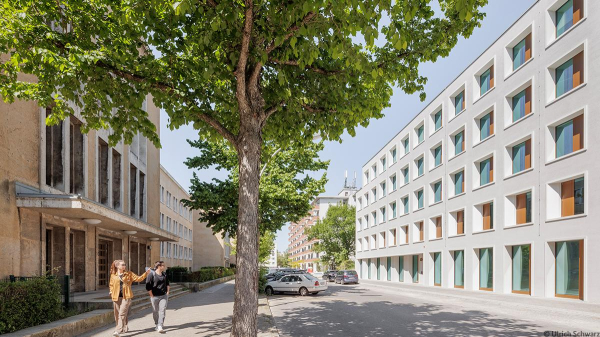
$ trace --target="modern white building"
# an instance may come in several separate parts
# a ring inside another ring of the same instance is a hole
[[[278,267],[277,262],[277,248],[276,243],[269,256],[269,258],[266,262],[264,266],[264,267],[271,268],[276,268]]]
[[[600,81],[595,79],[600,70],[600,1],[582,0],[539,0],[363,166],[363,186],[357,194],[356,268],[362,278],[477,291],[481,290],[549,298],[562,297],[600,303],[600,210],[600,196],[593,191],[600,186],[600,133],[593,132],[600,127]]]

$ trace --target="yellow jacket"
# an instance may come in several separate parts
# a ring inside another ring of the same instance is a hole
[[[148,269],[145,273],[139,276],[134,273],[130,271],[126,271],[123,275],[123,299],[130,299],[134,296],[131,287],[132,283],[137,282],[141,282],[145,280],[148,274],[152,270]],[[118,301],[119,295],[120,283],[120,279],[118,274],[112,274],[110,278],[109,288],[111,297],[114,302]]]

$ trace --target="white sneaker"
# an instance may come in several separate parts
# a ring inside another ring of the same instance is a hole
[[[119,333],[115,331],[112,336],[119,337],[120,337],[120,334]]]
[[[158,325],[155,325],[155,329],[153,330],[158,331]]]
[[[163,328],[162,326],[158,326],[157,332],[158,331],[160,333],[164,333],[166,332]]]

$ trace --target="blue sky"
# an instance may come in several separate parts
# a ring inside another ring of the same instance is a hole
[[[417,94],[407,95],[399,89],[395,89],[391,102],[391,107],[384,110],[385,116],[378,120],[372,120],[366,128],[357,128],[356,136],[352,137],[346,134],[342,137],[342,143],[334,142],[327,142],[320,158],[331,161],[327,174],[329,180],[326,186],[326,195],[338,194],[344,183],[344,174],[347,169],[350,181],[356,171],[358,176],[357,186],[361,184],[359,172],[364,164],[393,137],[440,92],[525,12],[536,0],[489,0],[489,4],[483,9],[487,15],[483,22],[481,28],[477,28],[468,40],[461,39],[447,58],[440,59],[435,63],[424,63],[419,68],[420,73],[429,79],[425,89],[428,98],[422,103]],[[199,153],[187,144],[186,139],[197,139],[197,133],[190,125],[171,132],[167,127],[168,117],[163,111],[161,117],[161,163],[184,188],[189,188],[192,173],[183,163],[186,158],[197,155]],[[227,173],[214,170],[202,170],[197,173],[200,179],[208,181],[213,178],[224,178]],[[277,234],[277,250],[282,251],[287,248],[288,240],[287,224]]]

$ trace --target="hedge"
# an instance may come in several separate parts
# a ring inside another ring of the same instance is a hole
[[[187,271],[186,267],[173,266],[175,267],[168,268],[166,272],[168,277],[173,282],[205,282],[223,277],[230,276],[235,274],[235,268],[219,267],[204,267],[197,271],[191,272]]]
[[[61,287],[55,279],[40,277],[25,281],[9,282],[0,282],[0,334],[8,333],[34,326],[51,322],[64,318],[67,315],[63,308],[61,297]]]

